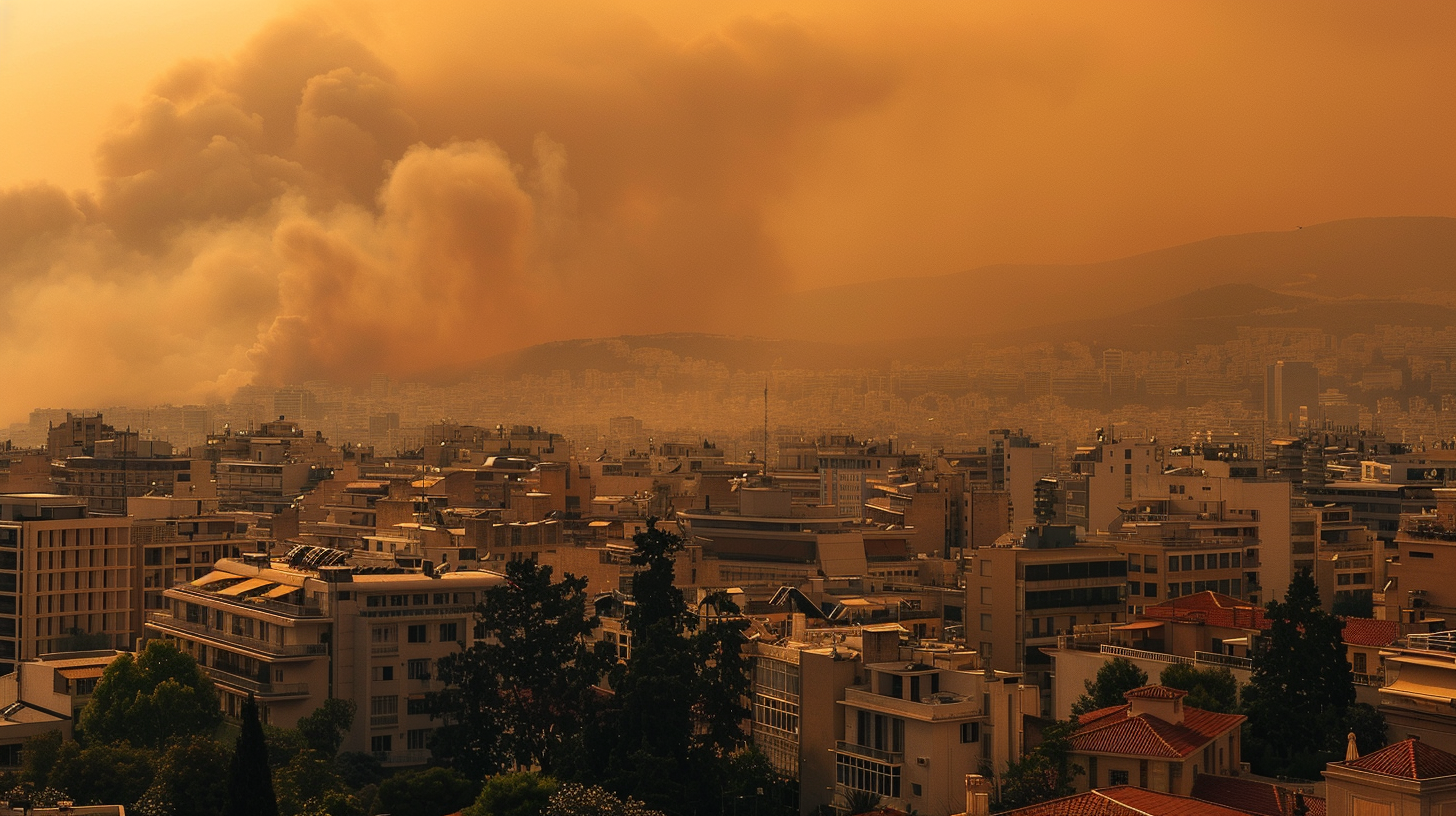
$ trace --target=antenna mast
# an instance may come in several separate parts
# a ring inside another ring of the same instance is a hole
[[[768,379],[766,375],[763,395],[764,401],[763,442],[763,473],[765,476],[769,475],[769,423],[768,404],[769,394]]]

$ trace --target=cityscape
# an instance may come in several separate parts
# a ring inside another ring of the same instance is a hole
[[[917,8],[745,2],[698,8],[651,3],[186,3],[0,2],[0,102],[25,126],[0,129],[0,498],[0,813],[117,816],[1420,816],[1456,812],[1456,151],[1456,8],[1443,4],[932,4]]]

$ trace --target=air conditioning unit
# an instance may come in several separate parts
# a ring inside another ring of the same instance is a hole
[[[928,766],[929,762],[929,758],[921,756],[916,758],[916,764],[920,766]]]

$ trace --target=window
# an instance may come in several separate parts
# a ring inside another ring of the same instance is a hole
[[[371,716],[375,716],[394,715],[398,713],[398,701],[399,699],[397,695],[391,695],[389,696],[377,696],[371,697],[370,710]]]
[[[429,604],[429,598],[427,594],[414,594],[412,597],[412,604],[416,606],[425,606]]]
[[[366,597],[366,607],[381,607],[385,605],[385,598],[381,595],[371,595]]]
[[[980,626],[982,631],[992,631],[992,616],[989,614],[981,614],[980,619]]]
[[[1139,557],[1135,554],[1130,554],[1128,557],[1128,570],[1131,572],[1141,571],[1141,562]]]
[[[1144,557],[1144,572],[1156,574],[1158,572],[1158,568],[1157,564],[1158,560],[1156,556],[1152,555],[1148,555]]]
[[[1193,570],[1203,570],[1205,567],[1205,558],[1204,554],[1195,554],[1193,557]]]
[[[372,629],[371,638],[373,643],[394,643],[396,640],[396,632],[394,627],[376,627]]]
[[[1219,561],[1219,568],[1224,569],[1230,568],[1231,564],[1231,553],[1220,553],[1218,557]]]
[[[389,597],[389,605],[392,607],[401,607],[407,605],[408,596],[404,595],[393,595]]]
[[[917,797],[922,796],[922,788],[921,784],[917,783],[912,783],[911,787],[912,795]]]
[[[992,605],[992,589],[989,587],[981,587],[980,589],[981,605]]]
[[[1363,674],[1366,673],[1367,661],[1367,655],[1364,653],[1358,653],[1358,652],[1353,655],[1353,668],[1354,672]]]
[[[371,737],[370,747],[372,752],[377,753],[388,753],[392,751],[392,735],[378,735]]]
[[[1144,583],[1144,597],[1155,598],[1157,597],[1157,584],[1151,583]]]
[[[394,678],[393,669],[395,668],[391,665],[385,666],[377,666],[372,668],[373,679],[376,681],[392,681]]]
[[[1111,770],[1109,773],[1109,786],[1124,786],[1129,784],[1129,773],[1125,770]]]
[[[423,624],[408,625],[407,634],[408,643],[422,643],[427,642],[427,626]]]
[[[428,748],[428,738],[430,733],[430,729],[411,729],[406,733],[407,747],[410,750],[422,750]]]
[[[837,757],[836,767],[838,783],[851,791],[863,791],[897,799],[900,795],[900,767],[881,763],[875,760],[855,755],[840,753]]]
[[[426,680],[430,678],[430,661],[427,659],[414,659],[407,662],[407,678],[413,680]]]
[[[1409,555],[1413,558],[1432,559],[1434,554],[1430,552],[1416,551],[1412,550]]]
[[[420,697],[418,698],[411,698],[407,700],[406,711],[407,715],[422,715],[430,713],[426,698]]]
[[[1168,556],[1167,560],[1168,564],[1168,572],[1174,572],[1179,571],[1179,567],[1180,561],[1179,556]]]
[[[1129,594],[1135,596],[1140,594],[1140,589],[1141,585],[1140,582],[1132,581],[1134,582],[1129,582],[1128,587]]]
[[[976,722],[961,723],[961,743],[968,743],[978,742],[980,737],[980,723]]]
[[[450,623],[443,623],[439,625],[439,640],[443,643],[452,643],[458,641],[458,627],[457,623],[452,622]]]
[[[1089,788],[1094,789],[1098,787],[1098,779],[1097,756],[1088,756],[1088,765],[1087,769]]]

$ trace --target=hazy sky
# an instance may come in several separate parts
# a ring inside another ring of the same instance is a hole
[[[774,292],[905,275],[943,274],[992,263],[1097,261],[1198,239],[1362,216],[1456,214],[1456,3],[1283,2],[611,3],[563,2],[293,3],[252,0],[0,0],[0,281],[6,289],[0,363],[36,390],[0,398],[0,422],[36,406],[202,399],[251,380],[279,381],[379,369],[403,375],[557,337],[705,328],[721,331]],[[81,308],[83,325],[54,317]]]

